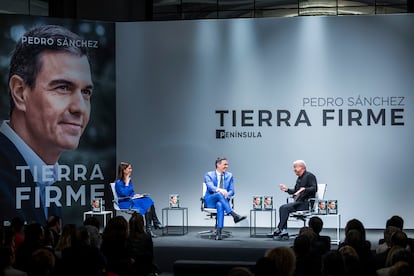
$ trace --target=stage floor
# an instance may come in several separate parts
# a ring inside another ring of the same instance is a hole
[[[294,237],[286,241],[276,241],[265,235],[261,237],[250,237],[250,228],[235,227],[233,228],[228,227],[223,229],[232,231],[232,236],[219,241],[213,240],[215,239],[199,235],[200,231],[208,230],[211,228],[203,227],[189,227],[188,233],[184,235],[173,235],[163,236],[161,230],[155,231],[159,236],[153,239],[154,243],[154,248],[155,260],[161,272],[161,275],[173,275],[173,265],[175,261],[180,260],[224,261],[231,261],[254,262],[264,254],[270,248],[281,246],[292,246]],[[383,229],[375,230],[369,229],[367,232],[367,239],[371,241],[372,246],[371,250],[375,250],[379,239],[383,237]],[[324,229],[322,235],[329,235],[332,239],[336,239],[336,229]],[[257,232],[265,234],[269,232],[269,228],[263,229],[258,227]],[[297,234],[299,229],[290,229],[288,234]],[[413,237],[414,231],[405,231],[409,237]],[[343,229],[341,229],[340,236],[341,241],[344,237]],[[332,244],[331,248],[336,249],[338,245]]]

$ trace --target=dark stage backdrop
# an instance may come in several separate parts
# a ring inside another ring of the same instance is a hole
[[[75,150],[63,154],[58,162],[65,174],[64,178],[54,184],[61,193],[58,200],[62,208],[63,223],[82,223],[84,211],[91,210],[91,199],[96,197],[105,199],[107,208],[112,206],[109,182],[114,180],[116,170],[116,148],[115,79],[115,23],[92,21],[80,21],[29,16],[1,15],[0,20],[0,117],[1,121],[9,118],[9,96],[7,78],[10,58],[17,41],[27,30],[37,25],[53,24],[65,27],[78,34],[85,40],[90,41],[89,48],[94,93],[91,99],[91,115],[89,123],[80,141],[79,147]],[[6,209],[2,214],[1,221],[10,220],[4,214],[8,213]],[[1,206],[5,208],[18,209],[17,204],[13,206]],[[31,197],[36,196],[32,190],[25,195]],[[24,187],[26,183],[19,183],[18,187]],[[34,39],[31,43],[39,43]],[[2,199],[7,195],[1,194]],[[28,216],[25,220],[32,220]]]
[[[320,183],[327,183],[326,199],[336,199],[343,223],[355,217],[363,221],[367,228],[384,228],[386,219],[396,214],[406,218],[406,228],[414,228],[412,217],[414,186],[411,178],[414,134],[413,115],[414,59],[414,16],[409,14],[379,16],[314,17],[116,23],[117,60],[117,161],[127,161],[133,164],[133,175],[137,191],[151,193],[159,209],[168,206],[168,194],[179,194],[181,206],[189,207],[190,225],[212,225],[200,211],[199,199],[201,195],[203,176],[206,171],[214,169],[214,161],[217,156],[227,156],[230,162],[229,170],[235,174],[236,198],[235,205],[238,212],[246,215],[251,208],[253,195],[273,195],[276,208],[286,201],[286,195],[277,188],[281,182],[293,187],[296,177],[291,169],[294,159],[304,159]],[[267,225],[267,217],[258,219],[259,225]],[[232,220],[226,220],[225,225],[233,225]],[[335,225],[326,219],[326,226]],[[247,226],[249,222],[245,221],[240,226]]]

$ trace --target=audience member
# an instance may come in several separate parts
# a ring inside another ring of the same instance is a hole
[[[359,257],[355,249],[349,245],[345,245],[340,248],[339,249],[338,251],[342,256],[344,264],[344,275],[349,276],[364,276],[363,273],[362,268]]]
[[[115,216],[108,221],[108,223],[104,229],[102,237],[101,251],[105,257],[107,261],[107,272],[113,273],[121,275],[128,275],[128,273],[132,268],[132,260],[129,256],[127,249],[128,227],[128,221],[122,216]]]
[[[84,226],[88,232],[91,246],[95,247],[99,249],[100,249],[102,241],[102,237],[100,233],[99,232],[98,228],[92,225],[84,225]]]
[[[305,227],[300,228],[299,233],[299,235],[302,235],[307,236],[310,241],[310,253],[313,255],[317,256],[321,256],[325,253],[325,247],[318,243],[317,238],[318,238],[316,233],[314,232],[312,228],[304,226]]]
[[[62,253],[64,249],[72,246],[72,242],[76,239],[76,232],[77,228],[75,224],[65,224],[63,227],[62,232],[56,245],[55,250],[55,254],[60,260]]]
[[[53,236],[53,243],[51,244],[53,248],[55,248],[59,239],[61,232],[61,219],[59,216],[53,215],[51,216],[49,216],[47,221],[46,228],[50,230]]]
[[[105,270],[106,266],[106,260],[104,256],[100,250],[95,246],[91,245],[90,235],[86,226],[81,226],[77,228],[76,238],[70,247],[66,248],[62,251],[62,256],[61,269],[58,275],[67,275],[69,276],[81,274],[86,275],[104,275]],[[81,269],[81,272],[78,270]]]
[[[311,276],[318,275],[321,269],[321,255],[315,252],[312,252],[312,244],[316,238],[316,234],[309,228],[311,230],[306,231],[295,238],[293,246],[293,249],[295,253],[296,259],[296,266],[294,276],[303,276],[307,275]]]
[[[401,261],[400,261],[396,263],[389,269],[388,276],[410,276],[414,275],[414,271],[412,267],[408,263]]]
[[[316,241],[316,246],[320,251],[322,255],[329,251],[331,248],[331,240],[330,236],[322,235],[320,235],[321,232],[323,228],[323,222],[321,218],[317,216],[315,216],[310,218],[308,224],[309,226],[317,236]]]
[[[397,251],[401,249],[408,249],[408,239],[406,235],[403,231],[398,230],[392,235],[391,240],[391,246],[390,250],[389,250],[385,261],[385,265],[381,267],[389,267],[393,264],[392,259],[394,256],[395,251]]]
[[[407,248],[408,250],[408,237],[405,232],[404,232],[400,230],[396,230],[391,236],[391,246],[399,246],[403,248]]]
[[[384,242],[378,244],[377,248],[376,249],[375,259],[376,265],[377,268],[382,267],[385,265],[385,260],[390,248],[391,248],[391,237],[393,233],[399,230],[400,229],[394,226],[387,226],[383,233],[384,238],[383,239]]]
[[[99,219],[95,216],[89,216],[84,220],[83,225],[90,225],[94,226],[99,230],[100,230],[101,224]]]
[[[14,263],[14,253],[12,247],[1,246],[0,249],[0,275],[11,276],[11,275],[16,276],[27,276],[27,273],[21,270],[19,270],[13,267]]]
[[[24,236],[23,232],[24,228],[24,221],[19,217],[13,217],[11,220],[11,224],[10,226],[14,233],[14,242],[15,250],[17,250],[23,242],[24,240]]]
[[[376,273],[377,276],[388,276],[393,266],[399,262],[404,262],[408,264],[413,269],[414,261],[413,253],[409,250],[398,245],[396,245],[391,248],[387,257],[386,266],[383,268],[377,270]]]
[[[331,250],[325,254],[322,258],[322,264],[321,275],[324,276],[344,276],[345,274],[345,268],[343,259],[341,254],[336,250]]]
[[[39,223],[34,222],[29,224],[25,227],[24,232],[25,239],[16,252],[16,268],[17,268],[26,272],[28,271],[31,257],[32,253],[39,249],[43,247],[44,237],[44,230],[43,226]]]
[[[265,257],[266,257],[271,260],[274,264],[275,269],[275,273],[272,274],[274,275],[279,275],[290,276],[294,275],[294,273],[296,266],[296,259],[295,254],[292,248],[286,247],[276,247],[272,249],[271,249],[266,252]]]
[[[355,249],[359,257],[363,270],[363,274],[368,276],[371,275],[375,275],[375,267],[374,256],[371,251],[371,242],[366,239],[366,231],[364,226],[362,222],[357,219],[352,219],[347,222],[345,229],[345,238],[344,242],[339,245],[339,249],[340,248],[345,245],[349,245]]]
[[[44,233],[43,246],[52,252],[56,251],[55,250],[55,248],[54,243],[55,245],[54,235],[52,231],[53,230],[47,229],[49,228],[44,228]]]
[[[29,266],[28,275],[31,276],[45,276],[56,275],[58,274],[54,274],[55,270],[56,259],[55,256],[51,250],[46,248],[40,248],[33,252],[30,259]]]
[[[401,230],[405,229],[404,228],[404,222],[403,218],[397,215],[395,215],[393,216],[387,220],[386,225],[386,227],[391,226],[393,226],[399,228]]]
[[[145,276],[156,271],[156,267],[154,263],[153,243],[151,235],[145,231],[144,220],[142,215],[136,212],[132,214],[132,215],[129,221],[129,235],[127,239],[127,250],[130,257],[133,261],[131,274],[136,275],[140,275]]]
[[[403,231],[404,229],[404,219],[401,217],[397,215],[394,215],[386,221],[386,228],[388,228],[390,226],[397,227],[398,229]],[[408,244],[413,252],[414,252],[414,239],[410,238],[408,238]],[[385,241],[385,237],[381,239],[380,239],[378,243],[380,245],[382,245]]]
[[[394,227],[400,230],[403,230],[404,222],[403,218],[397,215],[395,215],[391,217],[386,221],[385,229],[387,229],[389,227]],[[378,243],[380,245],[384,244],[386,241],[385,234],[384,232],[384,237],[379,240]],[[380,249],[381,251],[381,248]]]
[[[275,262],[269,258],[264,256],[262,257],[260,257],[256,262],[252,270],[254,275],[257,276],[258,276],[279,275],[277,271]]]

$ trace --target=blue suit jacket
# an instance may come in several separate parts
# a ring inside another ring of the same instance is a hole
[[[204,196],[207,197],[211,194],[217,193],[216,192],[216,190],[218,186],[218,180],[217,176],[216,171],[210,171],[205,174],[204,179],[204,184],[205,182],[207,188],[206,193]],[[234,196],[235,192],[234,187],[234,181],[233,174],[229,172],[225,172],[224,175],[224,189],[227,190],[228,194],[228,199],[229,199]]]
[[[37,184],[33,181],[33,175],[29,172],[25,172],[25,181],[23,184],[20,179],[20,173],[16,170],[16,166],[27,166],[27,165],[23,157],[12,142],[2,133],[0,133],[0,194],[1,198],[0,205],[0,222],[2,223],[6,220],[10,220],[16,216],[28,222],[35,221],[45,225],[46,223],[46,218],[42,208],[35,208],[34,190]],[[16,209],[16,187],[31,187],[30,199],[22,201],[21,209]],[[53,205],[49,209],[49,214],[60,215],[60,209]]]

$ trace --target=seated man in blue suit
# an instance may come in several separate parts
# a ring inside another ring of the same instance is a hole
[[[224,225],[224,213],[231,215],[236,223],[246,219],[246,216],[241,216],[234,212],[231,207],[229,202],[230,198],[234,196],[235,193],[234,188],[234,179],[232,173],[227,172],[228,166],[228,160],[223,157],[218,157],[215,162],[216,170],[207,172],[204,177],[204,182],[207,186],[206,193],[204,196],[205,203],[208,208],[217,208],[217,230],[215,240],[222,240],[222,229]]]

